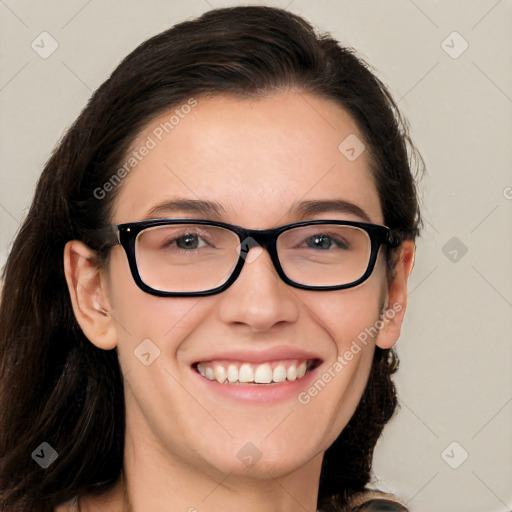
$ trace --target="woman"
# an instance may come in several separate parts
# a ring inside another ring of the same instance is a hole
[[[354,54],[326,35],[319,37],[304,19],[285,11],[264,6],[214,10],[151,38],[128,56],[96,93],[51,156],[38,183],[31,209],[14,243],[5,270],[1,305],[0,502],[2,511],[128,511],[199,510],[291,511],[407,510],[396,498],[368,489],[374,445],[398,404],[391,376],[399,365],[392,347],[398,339],[407,299],[407,280],[414,262],[414,241],[420,230],[420,214],[408,151],[417,156],[398,109],[384,86]]]

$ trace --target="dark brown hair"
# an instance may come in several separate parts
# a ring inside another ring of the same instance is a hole
[[[408,135],[407,126],[385,86],[351,48],[343,47],[328,35],[318,35],[305,20],[284,10],[267,7],[239,7],[212,10],[195,20],[183,22],[143,43],[123,60],[108,80],[100,86],[53,152],[37,184],[31,208],[15,240],[4,270],[0,315],[0,509],[5,512],[48,512],[74,497],[107,490],[118,480],[122,468],[125,418],[122,378],[116,350],[101,351],[86,339],[73,314],[63,270],[63,249],[67,241],[78,238],[97,250],[96,229],[109,224],[110,214],[120,186],[110,192],[100,201],[94,192],[115,174],[140,129],[163,111],[204,95],[229,94],[249,98],[293,89],[333,100],[344,107],[357,122],[371,156],[371,170],[380,198],[385,224],[413,240],[420,232],[420,217],[412,167],[421,160]],[[364,394],[353,417],[323,458],[318,504],[325,510],[338,510],[353,493],[364,489],[370,480],[373,450],[383,428],[395,410],[397,399],[391,377],[399,365],[394,351],[376,348],[372,370]],[[45,470],[35,463],[30,454],[43,442],[48,442],[58,453],[58,458]],[[390,273],[393,267],[392,254],[388,259]]]

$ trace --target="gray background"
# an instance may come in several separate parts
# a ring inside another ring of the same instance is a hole
[[[512,313],[512,170],[512,0],[448,1],[395,0],[391,1],[282,0],[263,3],[287,8],[304,16],[321,29],[330,32],[343,43],[352,46],[375,67],[380,77],[387,83],[411,124],[412,136],[426,160],[428,173],[421,183],[426,229],[418,243],[417,259],[410,284],[410,303],[402,337],[397,345],[403,366],[396,378],[402,409],[389,425],[377,447],[375,457],[375,486],[401,494],[416,512],[475,512],[504,511],[512,509]],[[122,57],[147,38],[176,23],[212,8],[239,4],[220,0],[106,2],[86,0],[31,2],[27,0],[0,0],[0,28],[2,69],[0,77],[0,180],[0,266],[4,263],[13,237],[28,208],[37,178],[55,143],[81,110],[93,90],[104,81]],[[52,44],[59,44],[55,52],[47,56]]]

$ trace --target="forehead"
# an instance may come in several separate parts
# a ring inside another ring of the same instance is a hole
[[[256,99],[240,99],[228,96],[200,97],[190,99],[153,119],[138,135],[125,159],[126,176],[122,181],[112,216],[113,223],[131,222],[144,219],[155,206],[176,199],[188,199],[214,202],[220,205],[219,215],[222,220],[258,230],[294,221],[292,207],[302,202],[341,200],[361,208],[371,222],[382,223],[382,214],[376,189],[369,168],[369,158],[360,131],[351,116],[335,102],[305,93],[290,92]],[[186,212],[160,210],[159,217],[184,216]],[[332,218],[359,218],[352,212]]]

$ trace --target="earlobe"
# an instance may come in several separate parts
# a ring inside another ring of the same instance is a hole
[[[397,341],[401,332],[401,328],[407,304],[407,283],[414,264],[415,250],[415,245],[413,241],[408,240],[402,243],[400,255],[395,268],[393,279],[388,288],[387,306],[385,310],[382,314],[382,328],[379,333],[375,344],[382,349],[390,349]]]
[[[102,275],[97,263],[95,252],[82,242],[75,240],[67,242],[64,251],[64,267],[66,279],[73,309],[76,318],[86,337],[99,348],[107,350],[115,348],[117,344],[116,330],[110,312],[110,305],[105,290],[105,284],[102,280]]]

